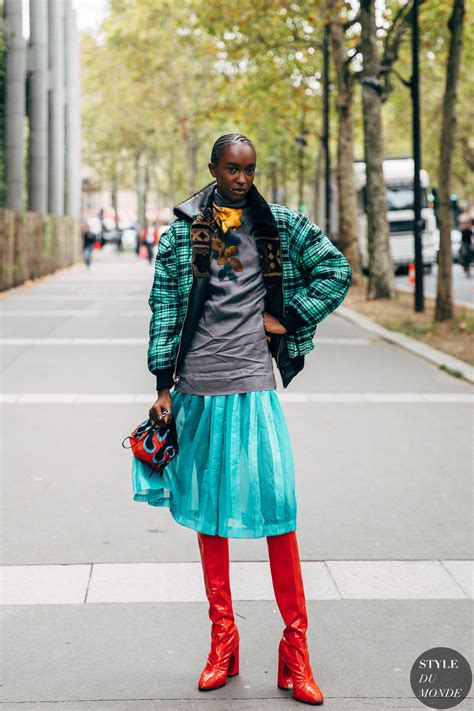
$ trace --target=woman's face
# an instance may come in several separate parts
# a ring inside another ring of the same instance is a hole
[[[254,180],[256,164],[256,155],[254,149],[246,143],[232,143],[223,150],[216,165],[209,163],[209,169],[212,175],[216,180],[218,189],[220,193],[231,200],[238,200],[246,194],[252,185]]]

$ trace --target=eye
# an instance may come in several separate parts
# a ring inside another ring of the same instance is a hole
[[[249,170],[248,168],[246,172],[250,175],[254,173],[255,171],[255,169],[254,168],[250,168]]]
[[[234,167],[230,167],[226,170],[228,170],[228,172],[232,173],[236,171],[237,169]]]

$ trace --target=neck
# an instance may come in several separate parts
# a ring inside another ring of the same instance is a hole
[[[232,207],[236,207],[236,208],[244,206],[248,204],[249,200],[248,196],[248,192],[243,196],[237,199],[233,200],[225,196],[224,197],[217,187],[214,194],[214,202],[219,206]]]

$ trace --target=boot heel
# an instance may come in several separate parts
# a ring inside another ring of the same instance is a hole
[[[279,652],[278,659],[278,671],[277,686],[282,689],[293,689],[293,682],[291,672],[283,658]]]
[[[232,677],[239,674],[239,645],[238,643],[229,660],[228,673],[228,677]]]

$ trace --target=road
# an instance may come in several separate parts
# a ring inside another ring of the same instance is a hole
[[[452,281],[453,297],[456,302],[474,308],[474,270],[471,265],[471,276],[468,278],[465,274],[461,265],[453,263],[452,276]],[[438,265],[434,263],[431,274],[424,274],[423,281],[425,295],[436,298],[437,281]],[[414,284],[410,284],[408,275],[397,275],[395,278],[397,288],[410,293],[414,293]]]
[[[128,253],[119,255],[106,251],[95,255],[90,272],[81,263],[34,284],[14,290],[1,300],[2,320],[3,535],[2,540],[4,679],[2,711],[150,711],[154,709],[290,709],[298,703],[276,686],[277,646],[283,626],[272,592],[265,539],[231,541],[233,597],[241,638],[241,672],[220,689],[204,695],[195,687],[208,653],[210,627],[195,532],[175,523],[167,511],[131,501],[131,454],[120,445],[155,400],[154,381],[146,366],[149,313],[147,302],[154,267]],[[315,350],[307,357],[305,370],[284,391],[277,373],[278,388],[293,442],[297,474],[298,534],[309,616],[308,640],[315,677],[325,696],[325,708],[343,711],[423,708],[410,689],[410,669],[420,653],[438,645],[452,647],[472,661],[472,518],[471,463],[472,387],[422,359],[343,320],[336,311],[318,327]]]

